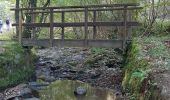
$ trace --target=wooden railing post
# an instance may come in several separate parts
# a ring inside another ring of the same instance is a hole
[[[18,39],[19,43],[22,44],[22,10],[19,10],[19,24],[18,22],[19,26],[19,31],[18,36],[19,34]]]
[[[93,39],[96,39],[96,34],[97,32],[95,24],[93,27]],[[96,22],[96,11],[93,11],[93,23]]]
[[[65,21],[65,12],[64,11],[60,14],[63,14],[61,15],[62,19],[62,23],[66,22]],[[61,39],[64,40],[64,31],[65,33],[64,27],[60,27],[62,28]]]
[[[131,40],[132,38],[132,27],[130,26],[128,26],[128,27],[127,31],[128,29],[127,36],[128,40]],[[128,11],[128,21],[132,21],[132,11]]]
[[[85,39],[84,43],[85,41],[85,46],[89,45],[88,44],[88,39],[87,41],[88,37],[88,8],[86,6],[84,13],[85,11],[85,24],[84,28],[86,29],[84,29],[85,31],[84,41]]]
[[[54,37],[53,30],[54,26],[53,25],[54,21],[53,23],[54,20],[53,11],[52,7],[50,10],[50,44],[51,48],[53,45],[53,41]]]
[[[32,30],[32,39],[35,40],[36,35],[36,31],[35,28],[37,27],[33,27]],[[35,14],[32,14],[31,17],[31,23],[35,23]],[[34,10],[31,10],[32,13]]]
[[[127,31],[127,6],[124,6],[124,27],[123,40],[123,46],[122,44],[124,51],[126,47],[126,43]]]

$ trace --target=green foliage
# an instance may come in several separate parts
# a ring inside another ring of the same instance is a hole
[[[122,55],[117,53],[117,52],[114,51],[114,49],[102,48],[91,48],[91,55],[86,59],[85,64],[86,65],[89,67],[89,66],[92,67],[98,67],[103,66],[109,64],[113,64],[113,65],[117,62],[122,62]]]
[[[18,84],[21,82],[25,81],[32,75],[33,71],[33,69],[32,64],[27,64],[30,63],[31,63],[31,57],[28,57],[28,55],[23,49],[20,45],[15,42],[11,42],[13,41],[5,43],[3,46],[0,47],[5,49],[5,52],[1,54],[0,55],[0,62],[1,60],[0,65],[0,89],[4,89],[4,88]],[[30,62],[28,62],[29,60]]]
[[[12,14],[14,14],[10,12],[10,8],[12,4],[10,3],[12,2],[6,1],[0,1],[0,18],[4,20],[6,20],[7,17],[9,17],[12,19],[14,18],[12,18],[11,17],[13,17]],[[5,22],[4,21],[4,23],[5,23]]]
[[[0,70],[0,78],[6,77],[4,76],[8,73],[7,72],[1,65]]]
[[[131,93],[137,98],[141,90],[143,81],[147,78],[148,74],[147,70],[145,70],[149,68],[149,64],[148,64],[147,60],[140,58],[141,53],[140,52],[141,47],[138,42],[134,41],[133,41],[131,45],[130,50],[128,50],[127,55],[126,61],[125,62],[126,64],[124,68],[125,69],[125,73],[124,78],[122,82],[122,87],[123,85],[124,90],[128,90]]]
[[[153,25],[150,30],[150,33],[148,34],[146,35],[151,35],[152,37],[152,35],[161,36],[165,36],[169,34],[166,30],[167,30],[170,25],[170,21],[168,20],[160,21],[162,20],[157,20]],[[141,35],[145,35],[147,34],[143,34],[145,31],[147,26],[143,25],[147,23],[143,21],[142,21],[141,20],[142,26],[137,28],[135,31],[136,34],[133,34],[137,36]]]
[[[13,39],[14,35],[11,31],[7,32],[4,32],[3,30],[3,34],[0,35],[0,40],[9,40]]]
[[[102,48],[91,48],[91,52],[94,54],[98,55],[103,53],[108,51],[106,50],[108,49]]]

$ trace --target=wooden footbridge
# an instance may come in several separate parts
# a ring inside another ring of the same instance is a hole
[[[27,46],[43,46],[47,47],[54,46],[61,46],[82,47],[107,47],[118,48],[122,48],[126,47],[126,41],[129,40],[130,34],[128,33],[128,29],[133,26],[136,26],[141,25],[136,21],[132,21],[132,19],[128,19],[133,17],[127,12],[131,11],[135,11],[142,8],[137,4],[111,4],[109,5],[96,5],[78,6],[74,6],[54,7],[50,7],[42,8],[44,7],[32,8],[20,8],[10,9],[12,10],[19,11],[19,21],[18,23],[14,23],[13,26],[17,26],[17,27],[19,31],[18,40],[22,45]],[[101,27],[102,26],[113,26],[118,27],[116,26],[122,27],[123,33],[124,34],[120,34],[121,38],[119,39],[112,40],[106,39],[96,39],[97,33],[97,27]],[[123,20],[111,21],[98,21],[96,20],[97,16],[97,12],[101,12],[102,11],[118,11],[122,12],[123,16],[122,17]],[[65,28],[67,28],[68,27],[84,27],[84,35],[83,33],[84,38],[82,39],[65,39]],[[82,22],[65,22],[65,15],[71,12],[79,12],[83,13],[83,17],[81,17],[85,20]],[[45,39],[39,39],[35,38],[35,28],[37,28],[38,27],[44,27],[49,28],[49,38]],[[37,22],[36,18],[39,14],[43,14],[42,13],[48,14],[49,20],[49,22],[43,23],[41,23]],[[32,28],[32,37],[30,38],[23,38],[23,27],[28,27]],[[54,28],[59,26],[62,30],[61,31],[61,39],[55,39],[54,36]],[[30,23],[26,23],[22,21],[23,13],[24,15],[23,11],[27,11],[27,14],[30,14],[31,18],[31,22]],[[61,15],[61,21],[56,23],[55,19],[55,14],[57,14]],[[90,12],[93,16],[93,17],[92,21],[89,21],[89,14]],[[93,33],[89,33],[88,29],[90,26],[93,30]],[[89,34],[93,34],[93,38],[91,39],[89,38]]]

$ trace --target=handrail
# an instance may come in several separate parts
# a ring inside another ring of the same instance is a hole
[[[126,4],[104,4],[100,5],[102,4],[98,5],[92,5],[78,6],[69,6],[55,7],[40,7],[26,8],[13,8],[10,10],[35,10],[48,9],[65,9],[78,8],[93,8],[106,7],[115,7],[128,6],[139,6],[139,4],[137,3],[130,3]]]
[[[120,10],[125,10],[125,8],[106,8],[104,9],[100,8],[98,9],[90,9],[87,11],[107,11]],[[76,10],[75,9],[71,10],[56,10],[52,12],[56,13],[69,12],[84,12],[84,10],[78,10],[80,9]],[[50,13],[50,11],[33,11],[31,12],[26,12],[26,14],[31,14],[44,13]],[[127,10],[134,10],[141,9],[144,7],[129,7],[131,8],[127,8]]]

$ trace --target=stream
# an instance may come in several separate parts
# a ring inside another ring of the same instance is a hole
[[[90,86],[89,84],[77,81],[63,80],[58,80],[60,81],[56,81],[49,86],[47,87],[49,88],[40,91],[39,94],[41,99],[44,100],[115,100],[116,97],[114,93],[115,93],[114,91],[109,89],[95,88]],[[80,87],[84,89],[86,89],[84,90],[88,92],[84,95],[83,95],[78,96],[77,94],[76,96],[74,91],[78,88],[80,88]]]

